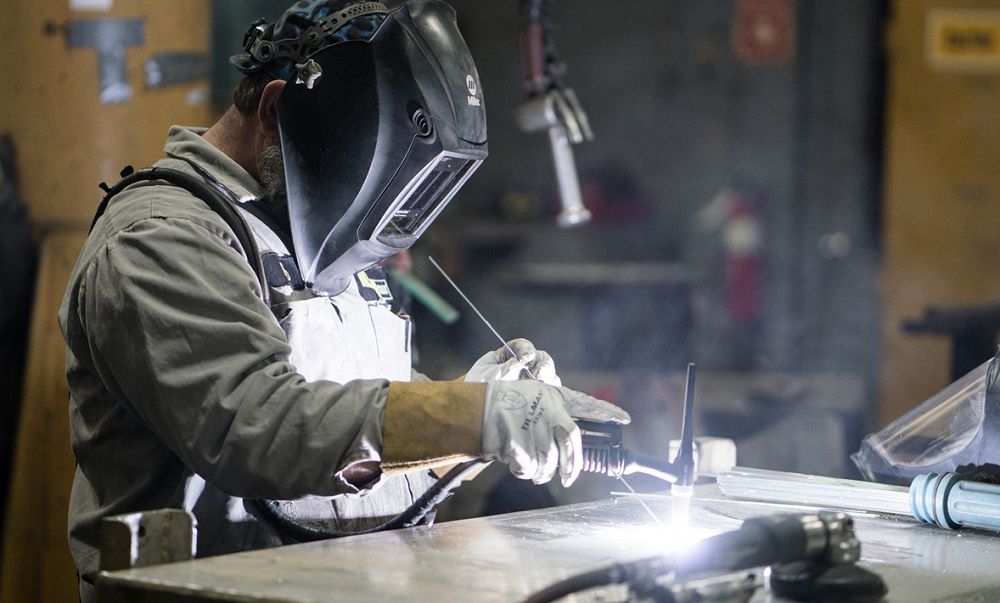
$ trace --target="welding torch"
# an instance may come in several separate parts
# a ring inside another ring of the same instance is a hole
[[[623,425],[615,423],[599,423],[582,420],[575,421],[581,430],[585,459],[583,471],[601,474],[616,478],[636,473],[651,475],[679,487],[691,487],[696,477],[696,469],[693,451],[693,405],[696,364],[690,363],[687,368],[681,441],[678,453],[672,463],[634,452],[623,445]]]

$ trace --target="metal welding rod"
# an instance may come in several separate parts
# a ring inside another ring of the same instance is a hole
[[[930,473],[917,476],[908,488],[876,483],[748,468],[736,467],[718,476],[720,489],[728,496],[788,504],[796,504],[897,514],[911,516],[921,521],[949,529],[972,527],[1000,531],[1000,485],[969,480],[965,476],[954,473]]]

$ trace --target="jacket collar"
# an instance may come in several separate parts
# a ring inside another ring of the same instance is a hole
[[[207,128],[188,127],[175,125],[170,128],[164,150],[169,157],[192,162],[203,169],[220,183],[235,193],[238,199],[243,202],[259,198],[265,193],[263,186],[258,182],[244,169],[228,156],[202,137]]]

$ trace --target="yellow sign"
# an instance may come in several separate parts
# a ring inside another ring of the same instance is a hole
[[[1000,70],[1000,11],[994,10],[931,10],[927,16],[927,45],[928,61],[938,68],[967,71],[972,70]]]

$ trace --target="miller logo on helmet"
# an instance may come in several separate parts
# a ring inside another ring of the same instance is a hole
[[[467,74],[466,79],[466,85],[469,92],[469,95],[467,99],[469,106],[477,107],[481,107],[481,100],[476,96],[477,92],[477,84],[475,79],[472,74]]]

